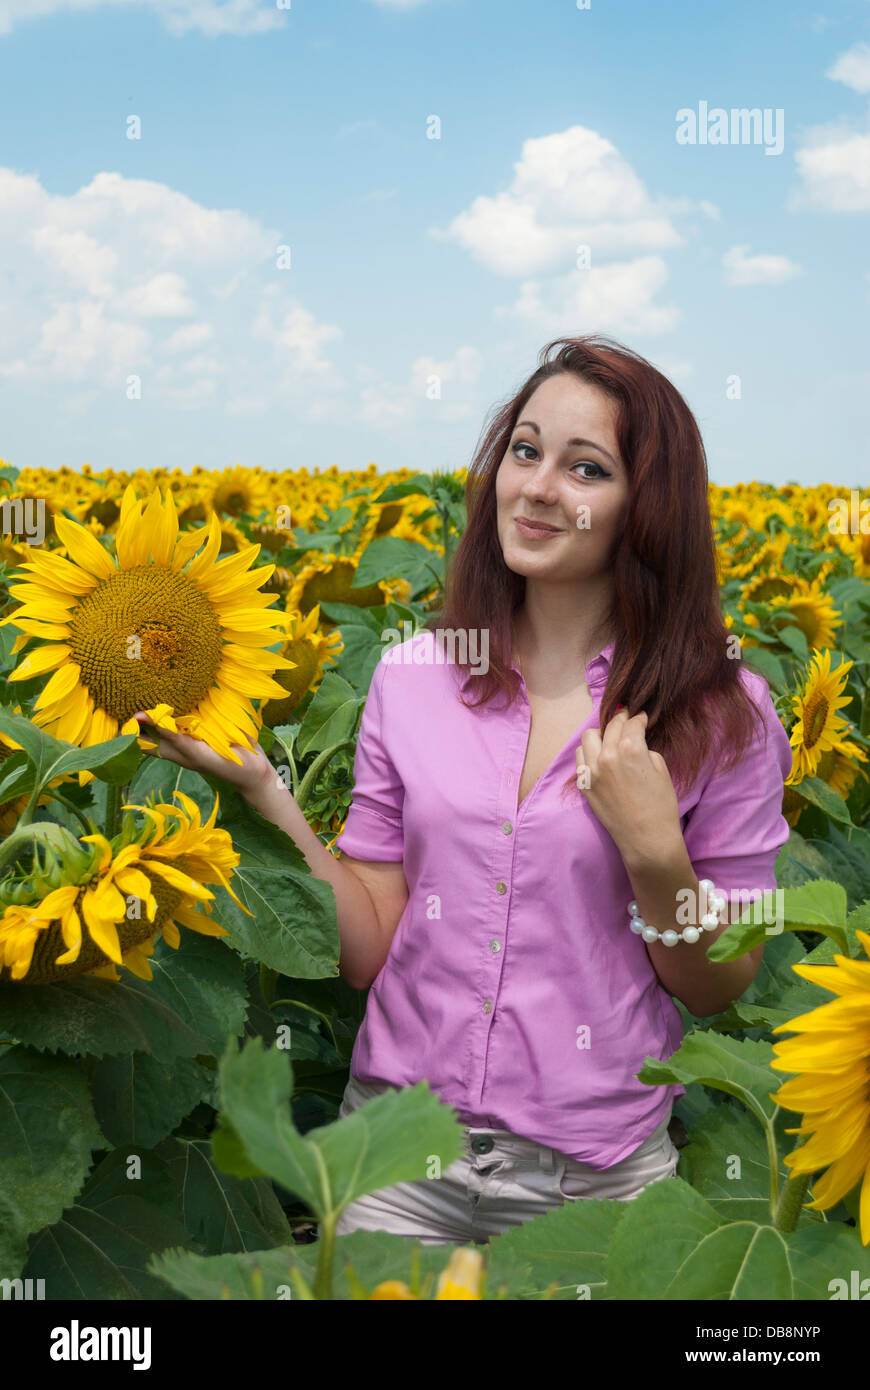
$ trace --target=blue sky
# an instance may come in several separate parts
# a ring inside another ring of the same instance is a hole
[[[713,481],[866,485],[870,403],[870,0],[700,5],[642,0],[535,0],[177,0],[0,0],[0,457],[19,467],[225,467],[456,468],[468,465],[489,410],[518,387],[551,337],[606,332],[654,361],[681,389],[702,425]],[[679,143],[677,112],[757,107],[782,134],[782,152],[767,154],[764,141]]]

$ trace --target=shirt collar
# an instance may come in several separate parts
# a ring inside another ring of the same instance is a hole
[[[589,662],[585,669],[588,685],[605,685],[609,674],[615,648],[615,639],[613,639]],[[463,671],[460,680],[460,684],[463,688],[478,679],[469,671]],[[519,672],[519,668],[513,661],[510,666]]]

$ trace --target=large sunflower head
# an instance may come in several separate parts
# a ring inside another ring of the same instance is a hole
[[[113,554],[87,529],[58,514],[54,525],[67,557],[48,549],[33,551],[24,580],[9,587],[21,606],[1,620],[22,629],[13,646],[14,653],[35,638],[40,644],[23,659],[8,679],[21,681],[52,673],[35,703],[32,721],[58,738],[85,747],[139,730],[133,714],[144,709],[156,724],[200,738],[225,757],[240,762],[231,744],[252,747],[262,720],[251,701],[285,694],[271,673],[288,667],[287,659],[263,649],[283,639],[289,616],[269,607],[274,595],[258,591],[275,567],[249,569],[260,548],[254,544],[219,561],[221,527],[215,515],[203,528],[181,534],[171,493],[155,490],[145,504],[131,485],[125,490]]]
[[[844,731],[849,723],[835,711],[850,703],[850,697],[842,695],[848,673],[854,663],[845,660],[832,672],[830,668],[831,652],[815,650],[809,672],[803,690],[791,700],[797,719],[789,737],[793,748],[793,766],[785,784],[796,784],[806,776],[815,776],[822,753],[842,744]]]
[[[800,1036],[775,1043],[773,1069],[799,1073],[770,1095],[779,1106],[804,1113],[801,1126],[787,1132],[813,1136],[783,1160],[794,1174],[813,1173],[824,1167],[828,1171],[813,1185],[813,1200],[806,1204],[812,1210],[827,1210],[860,1184],[859,1223],[862,1245],[870,1245],[870,960],[861,961],[834,954],[834,965],[792,965],[797,974],[837,995],[836,999],[774,1028],[773,1033],[792,1032]],[[859,930],[856,934],[863,951],[870,958],[870,934]]]
[[[0,885],[0,983],[43,984],[83,974],[95,974],[117,981],[116,966],[122,965],[145,980],[153,978],[148,959],[159,935],[174,949],[180,944],[179,924],[206,935],[228,935],[224,928],[209,919],[213,894],[206,884],[221,883],[247,914],[229,883],[240,858],[227,831],[215,827],[219,803],[217,796],[209,819],[203,826],[196,802],[176,789],[182,807],[161,803],[125,806],[125,812],[140,811],[146,823],[138,827],[131,815],[125,815],[121,831],[110,842],[100,832],[76,839],[62,827],[51,825],[52,844],[46,848],[46,861],[28,874],[7,876]]]

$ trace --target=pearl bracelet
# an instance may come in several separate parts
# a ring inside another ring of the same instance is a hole
[[[674,946],[681,940],[692,944],[700,938],[702,930],[713,931],[720,925],[720,915],[727,907],[727,900],[721,893],[717,894],[713,883],[710,879],[699,880],[699,886],[708,900],[710,910],[700,918],[700,927],[688,926],[680,932],[670,929],[660,932],[654,927],[645,923],[639,913],[636,901],[632,901],[626,906],[630,916],[630,929],[636,934],[640,934],[647,943],[660,941],[667,946]]]

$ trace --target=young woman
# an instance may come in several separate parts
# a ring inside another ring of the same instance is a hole
[[[385,652],[374,673],[356,750],[354,798],[334,856],[321,845],[260,750],[244,754],[242,769],[185,736],[160,734],[161,754],[237,782],[254,808],[285,829],[336,895],[343,977],[357,989],[370,988],[341,1114],[386,1089],[426,1081],[465,1126],[465,1153],[437,1178],[398,1184],[350,1204],[337,1230],[380,1229],[434,1243],[479,1243],[550,1208],[585,1197],[632,1199],[650,1183],[674,1174],[678,1155],[668,1131],[673,1102],[686,1088],[643,1085],[636,1077],[646,1058],[667,1059],[684,1033],[673,995],[698,1018],[718,1013],[747,988],[759,966],[762,946],[727,964],[708,961],[706,949],[751,898],[776,888],[773,864],[789,830],[780,808],[791,749],[764,680],[746,668],[721,616],[703,444],[694,417],[676,389],[643,358],[607,338],[589,336],[551,342],[522,388],[493,414],[468,474],[468,525],[452,562],[442,614],[400,647]]]

